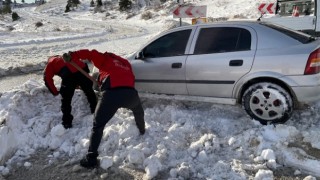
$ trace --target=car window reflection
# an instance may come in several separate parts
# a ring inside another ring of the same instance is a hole
[[[144,56],[146,58],[155,58],[160,57],[177,56],[184,55],[186,47],[189,37],[191,33],[191,29],[187,30],[185,30],[168,34],[160,38],[153,42],[149,45],[143,50]]]
[[[198,39],[196,43],[194,54],[201,54],[218,53],[238,51],[250,50],[251,44],[251,35],[249,31],[245,29],[229,27],[216,27],[212,28],[205,28],[201,29],[199,35]]]

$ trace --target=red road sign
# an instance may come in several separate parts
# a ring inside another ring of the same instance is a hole
[[[258,9],[261,13],[266,14],[266,13],[271,14],[275,14],[276,4],[277,3],[263,3],[259,5]]]
[[[174,9],[173,13],[173,17],[176,18],[193,18],[202,17],[206,17],[207,6],[180,6],[175,9]]]

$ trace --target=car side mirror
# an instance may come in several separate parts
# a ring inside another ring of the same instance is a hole
[[[136,54],[135,59],[139,59],[143,60],[144,58],[144,56],[143,51],[140,51]]]

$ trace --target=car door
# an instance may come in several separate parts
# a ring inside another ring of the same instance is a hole
[[[195,33],[196,40],[192,44],[190,51],[190,54],[187,59],[186,76],[187,88],[189,95],[202,96],[206,96],[222,98],[228,98],[232,97],[232,93],[235,83],[244,75],[249,72],[252,66],[256,48],[256,34],[254,30],[247,26],[224,25],[226,26],[211,26],[199,27]]]
[[[185,64],[187,56],[186,53],[187,47],[191,48],[190,47],[191,36],[192,32],[192,28],[189,28],[167,33],[161,36],[150,43],[142,49],[139,54],[142,56],[137,56],[135,60],[131,61],[136,80],[136,88],[140,91],[155,93],[174,94],[187,94],[185,79]]]

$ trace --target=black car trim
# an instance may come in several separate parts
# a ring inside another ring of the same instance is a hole
[[[150,83],[181,83],[198,84],[233,84],[236,82],[234,81],[217,81],[201,80],[150,80],[140,79],[136,79],[135,82]]]

